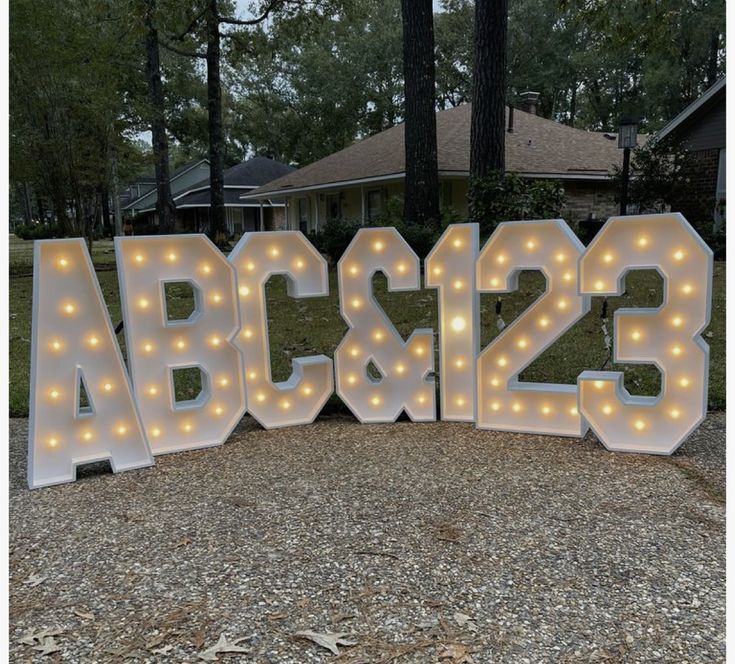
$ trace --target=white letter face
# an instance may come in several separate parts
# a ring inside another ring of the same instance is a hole
[[[519,373],[590,310],[590,297],[577,295],[577,263],[584,249],[582,244],[563,220],[501,222],[483,249],[477,264],[477,282],[479,291],[500,293],[518,289],[518,276],[522,270],[541,269],[547,280],[547,291],[483,350],[477,362],[478,428],[573,436],[582,436],[587,429],[578,411],[576,385],[533,383],[521,383],[518,379]]]
[[[425,285],[438,289],[441,420],[475,422],[475,362],[479,349],[479,294],[475,287],[475,265],[479,250],[479,224],[455,224],[448,227],[425,260]]]
[[[580,289],[582,293],[607,296],[624,294],[624,276],[632,269],[657,269],[664,278],[663,304],[657,308],[617,309],[614,321],[614,362],[655,364],[662,373],[663,390],[657,397],[631,396],[623,386],[623,373],[586,371],[579,376],[581,412],[605,446],[614,451],[671,454],[704,419],[707,410],[709,348],[700,335],[710,321],[713,262],[712,252],[680,213],[618,217],[609,219],[588,248],[580,263]]]
[[[338,395],[361,422],[393,422],[404,409],[413,421],[435,421],[435,395],[434,380],[426,376],[434,370],[433,329],[415,330],[405,343],[373,296],[372,277],[379,270],[388,277],[389,289],[393,291],[417,290],[420,286],[419,259],[395,228],[360,229],[338,263],[338,274],[341,315],[348,324],[349,329],[335,352]],[[367,373],[371,361],[382,377],[372,377]]]
[[[236,299],[236,277],[231,265],[205,235],[170,235],[162,236],[115,238],[115,243],[126,339],[134,388],[140,411],[154,454],[221,445],[245,413],[245,397],[240,354],[231,341],[240,328]],[[186,320],[170,320],[167,311],[164,285],[176,282],[189,283],[194,291],[195,309]],[[195,399],[179,401],[175,399],[174,370],[186,368],[200,368],[202,390]]]
[[[243,351],[249,408],[250,413],[266,429],[310,423],[314,420],[334,389],[332,360],[323,355],[293,359],[293,375],[286,381],[274,385],[271,371],[265,287],[271,275],[280,274],[286,275],[288,294],[296,298],[326,296],[329,292],[327,265],[324,259],[299,231],[245,233],[228,258],[237,270],[239,287],[239,302],[243,326],[237,343]]]
[[[28,486],[34,488],[75,480],[77,465],[108,459],[114,472],[153,465],[153,461],[136,408],[122,357],[92,264],[82,239],[37,241],[34,249],[33,319],[30,400]],[[82,384],[87,403],[79,404]]]

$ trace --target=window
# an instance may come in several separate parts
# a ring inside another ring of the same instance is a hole
[[[381,191],[379,190],[371,190],[367,192],[367,221],[372,221],[381,213]]]
[[[441,209],[451,208],[452,202],[452,180],[445,180],[441,182],[440,195],[440,205]]]
[[[302,233],[307,234],[309,229],[310,211],[310,202],[308,198],[298,198],[298,221],[299,229]]]
[[[326,215],[328,221],[335,221],[341,219],[342,215],[341,206],[341,194],[328,194],[326,197]]]
[[[719,152],[719,159],[717,179],[717,190],[716,194],[718,201],[724,201],[726,198],[726,149],[722,148]]]

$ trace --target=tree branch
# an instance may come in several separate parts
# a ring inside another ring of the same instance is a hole
[[[176,41],[180,41],[191,32],[196,24],[202,17],[207,10],[206,5],[192,20],[183,32],[174,35],[170,35],[170,39],[172,39]]]
[[[206,59],[206,53],[201,53],[197,51],[188,51],[177,47],[173,45],[165,40],[161,39],[160,41],[161,45],[165,47],[168,50],[183,56],[197,58]]]
[[[277,6],[283,2],[283,0],[271,0],[268,4],[261,15],[253,19],[241,20],[243,19],[227,18],[222,16],[218,17],[219,22],[234,25],[255,25],[260,23],[265,20],[268,16]]]

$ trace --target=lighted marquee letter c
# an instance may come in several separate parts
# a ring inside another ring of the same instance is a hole
[[[518,380],[519,373],[590,310],[590,297],[577,294],[577,263],[585,247],[563,220],[501,222],[487,242],[477,262],[477,283],[479,291],[498,293],[517,290],[520,270],[542,269],[547,281],[547,291],[483,350],[477,361],[478,428],[574,436],[581,436],[587,428],[578,411],[576,385],[537,383],[523,383]]]
[[[78,464],[109,459],[114,472],[152,465],[153,461],[138,414],[122,357],[93,267],[83,239],[37,241],[34,248],[33,311],[28,464],[28,485],[32,488],[74,481]],[[83,385],[87,403],[80,403]]]
[[[116,237],[115,241],[126,342],[135,394],[153,453],[158,454],[221,445],[246,411],[240,354],[231,341],[239,329],[235,272],[222,254],[205,235],[188,234],[144,237]],[[171,320],[167,313],[165,285],[172,282],[189,283],[194,291],[195,309],[186,320]],[[174,370],[197,367],[202,377],[201,393],[193,399],[177,401],[174,386]]]
[[[700,335],[710,321],[713,262],[713,253],[680,213],[610,218],[590,245],[580,263],[580,291],[585,294],[604,295],[621,295],[624,291],[625,276],[632,269],[657,269],[664,278],[663,304],[657,308],[617,309],[614,321],[614,362],[654,363],[662,373],[662,390],[658,396],[631,396],[623,386],[623,373],[586,371],[579,376],[580,410],[602,442],[609,450],[663,454],[671,454],[704,419],[707,409],[709,348]]]
[[[361,422],[393,422],[404,409],[413,421],[431,421],[435,419],[435,398],[434,379],[425,377],[434,370],[433,333],[431,329],[415,329],[405,343],[373,296],[372,277],[379,270],[387,276],[390,291],[417,290],[420,286],[419,259],[395,228],[359,229],[338,263],[340,311],[349,328],[335,352],[337,390],[340,397]],[[381,374],[381,378],[369,376],[368,369],[371,362]]]
[[[249,412],[265,429],[311,423],[334,390],[332,359],[322,355],[293,359],[293,373],[287,381],[273,384],[271,371],[265,289],[266,283],[272,275],[281,274],[286,275],[288,295],[298,298],[315,297],[328,295],[329,287],[326,261],[300,231],[245,233],[228,258],[238,273],[239,301],[243,326],[237,342],[243,352]]]

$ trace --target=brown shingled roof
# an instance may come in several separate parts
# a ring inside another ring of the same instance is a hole
[[[516,109],[514,113],[514,131],[506,134],[506,170],[527,175],[590,178],[605,178],[614,164],[622,163],[622,150],[618,149],[615,135],[580,130]],[[324,186],[331,184],[389,176],[402,177],[404,172],[404,126],[398,125],[352,145],[250,192],[242,197],[256,197],[261,194]],[[467,175],[469,171],[471,104],[463,105],[436,113],[439,172],[445,174]]]

